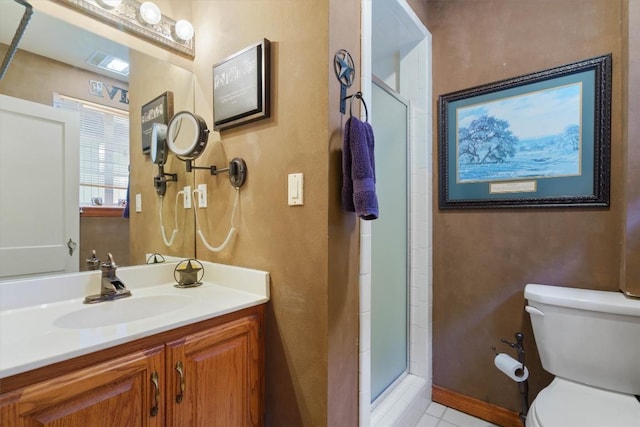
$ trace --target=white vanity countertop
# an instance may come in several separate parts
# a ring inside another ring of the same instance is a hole
[[[116,274],[132,293],[131,297],[92,304],[83,304],[84,296],[99,293],[101,273],[96,271],[4,282],[0,282],[0,378],[3,378],[159,333],[264,303],[269,300],[269,276],[267,272],[202,261],[204,271],[203,284],[199,287],[179,289],[173,286],[175,282],[173,275],[176,263],[167,263],[118,268]]]

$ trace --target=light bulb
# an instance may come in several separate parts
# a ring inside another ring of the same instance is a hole
[[[192,24],[188,21],[182,19],[177,21],[174,28],[175,34],[180,40],[186,42],[192,39],[194,33],[194,29]]]
[[[141,19],[145,22],[151,25],[158,24],[161,20],[162,15],[160,10],[158,6],[152,2],[148,1],[147,2],[143,2],[140,6],[139,10]]]

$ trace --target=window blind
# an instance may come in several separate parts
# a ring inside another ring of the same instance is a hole
[[[80,189],[80,206],[121,206],[125,205],[128,182],[129,152],[129,119],[128,112],[100,105],[58,94],[54,94],[54,107],[80,113]]]

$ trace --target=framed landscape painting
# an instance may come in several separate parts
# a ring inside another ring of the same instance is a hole
[[[611,72],[611,54],[440,96],[439,101],[439,205],[441,209],[472,208],[546,207],[609,207],[610,150]]]

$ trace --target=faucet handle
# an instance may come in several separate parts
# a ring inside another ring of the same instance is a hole
[[[92,250],[92,253],[90,258],[86,259],[87,269],[90,270],[98,270],[100,267],[100,260],[97,258],[95,250]]]

